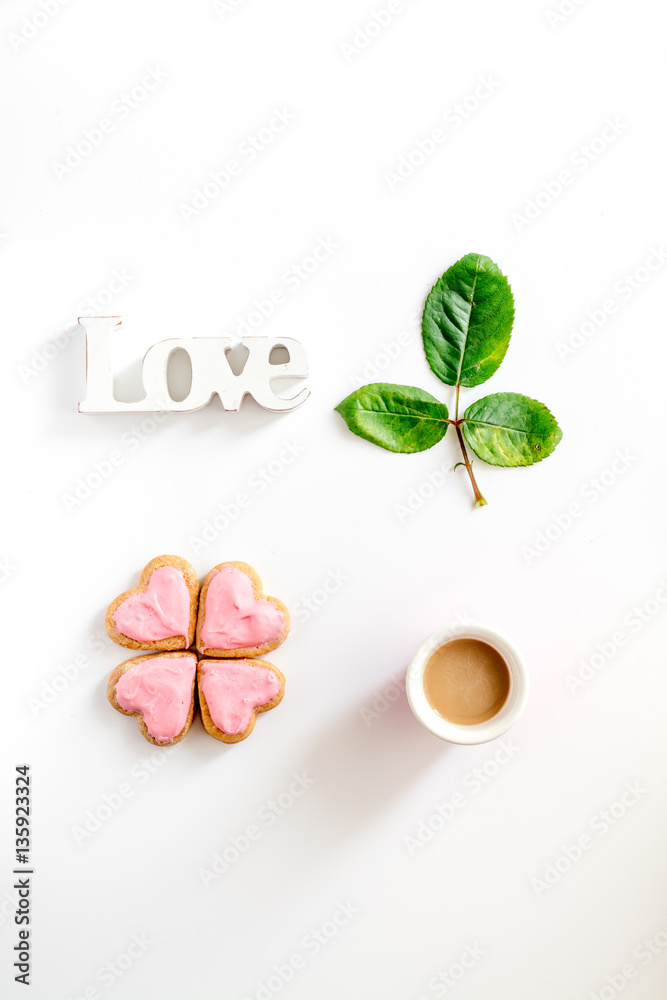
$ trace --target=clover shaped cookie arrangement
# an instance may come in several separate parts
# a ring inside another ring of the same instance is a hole
[[[142,571],[138,587],[119,595],[107,609],[105,624],[110,638],[121,646],[145,653],[119,664],[110,675],[107,687],[108,702],[121,714],[135,716],[144,739],[157,746],[176,745],[190,730],[198,700],[204,727],[211,736],[225,743],[237,743],[251,734],[258,714],[272,709],[282,700],[286,679],[277,667],[260,658],[280,646],[289,633],[290,617],[284,603],[262,592],[262,583],[254,568],[242,562],[224,562],[212,568],[200,590],[198,576],[189,562],[177,556],[163,555],[151,560]]]

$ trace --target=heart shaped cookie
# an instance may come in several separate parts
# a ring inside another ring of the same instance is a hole
[[[193,719],[195,704],[195,682],[197,670],[196,654],[180,651],[161,654],[142,656],[128,660],[116,667],[110,676],[107,687],[107,697],[112,706],[122,714],[137,716],[140,731],[147,741],[158,746],[172,745],[179,742],[189,731]]]
[[[113,601],[107,610],[105,622],[109,636],[117,643],[130,649],[157,650],[182,650],[192,645],[195,635],[199,581],[194,569],[190,563],[178,556],[162,555],[151,560],[142,571],[139,586],[122,594]]]
[[[261,656],[280,646],[287,636],[290,626],[289,614],[284,604],[276,598],[263,594],[261,579],[252,567],[242,562],[226,562],[218,565],[211,570],[202,586],[197,627],[197,649],[203,656],[244,658]]]
[[[272,663],[261,660],[240,659],[236,660],[200,660],[197,669],[198,687],[202,721],[207,732],[215,738],[226,743],[235,743],[247,738],[253,730],[257,715],[273,708],[282,700],[285,687],[285,677]]]

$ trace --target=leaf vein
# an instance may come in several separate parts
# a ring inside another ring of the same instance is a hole
[[[479,255],[477,257],[475,272],[472,289],[470,295],[470,299],[464,341],[459,362],[456,380],[457,386],[460,381],[468,338],[470,329],[470,320],[474,303],[474,295],[476,287],[481,259]]]

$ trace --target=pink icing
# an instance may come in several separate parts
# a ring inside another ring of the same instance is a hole
[[[195,656],[170,657],[158,655],[142,662],[126,671],[119,679],[116,686],[116,699],[123,710],[141,713],[149,733],[157,742],[169,742],[182,731],[187,721],[192,700],[193,682],[197,662]]]
[[[266,704],[276,697],[281,687],[281,681],[272,669],[255,665],[253,661],[241,659],[237,661],[201,662],[201,686],[212,719],[217,728],[229,735],[237,735],[247,728],[254,709]]]
[[[137,641],[155,641],[177,636],[183,636],[186,645],[190,621],[190,595],[181,570],[173,566],[165,566],[153,571],[144,592],[132,595],[125,599],[114,612],[113,619],[117,631]]]
[[[255,598],[252,581],[245,573],[232,566],[223,566],[210,580],[207,591],[205,605],[205,617],[201,632],[201,648],[222,649],[226,650],[252,648],[260,646],[275,639],[283,629],[285,622],[283,613],[269,600]]]

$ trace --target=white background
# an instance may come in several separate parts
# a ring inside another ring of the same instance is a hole
[[[407,1],[380,32],[356,33],[384,3],[241,0],[232,4],[68,3],[46,19],[35,1],[4,0],[0,9],[3,207],[0,219],[5,402],[2,575],[5,648],[0,885],[0,974],[9,997],[26,995],[13,981],[13,767],[29,762],[33,776],[33,999],[112,997],[322,998],[562,1000],[593,997],[662,1000],[667,980],[667,950],[651,956],[641,941],[667,942],[665,586],[663,263],[630,293],[627,279],[667,240],[664,195],[665,12],[658,0],[585,0],[558,22],[537,0]],[[112,712],[104,697],[107,675],[125,656],[101,631],[106,605],[162,552],[183,554],[203,576],[222,559],[248,560],[293,612],[295,632],[272,658],[287,676],[286,698],[245,743],[227,748],[206,735],[198,721],[175,753],[165,755],[141,739],[135,722]],[[489,507],[474,512],[465,472],[427,479],[457,461],[454,439],[409,458],[382,452],[350,434],[332,408],[362,379],[417,384],[451,403],[451,392],[428,370],[414,320],[434,279],[469,250],[491,255],[509,276],[518,305],[513,337],[504,365],[486,386],[465,392],[465,404],[491,391],[522,391],[549,404],[564,431],[554,457],[526,471],[476,467]],[[138,384],[142,353],[165,336],[228,335],[275,288],[286,298],[255,332],[300,339],[310,355],[312,398],[293,414],[271,415],[248,400],[237,415],[219,406],[165,419],[80,415],[86,348],[75,316],[86,309],[125,317],[114,360],[124,391]],[[498,745],[451,748],[420,729],[395,685],[425,634],[463,615],[503,630],[523,652],[533,680],[529,707],[511,735],[513,755],[497,766]],[[241,157],[243,172],[187,223],[182,211],[214,171]],[[260,838],[207,887],[201,873],[254,823]],[[338,247],[296,291],[283,279],[324,237]],[[438,126],[447,138],[399,185],[386,178]],[[295,117],[252,161],[238,149],[270,121],[276,108]],[[116,450],[122,459],[109,478],[68,510],[67,496]],[[101,143],[66,172],[56,166],[105,117],[114,124]],[[568,355],[558,348],[609,298],[617,309]],[[272,823],[261,817],[303,771],[314,783]],[[243,492],[247,508],[203,547],[195,539]],[[410,841],[457,792],[464,803],[421,847]],[[117,108],[152,68],[167,76],[128,114]],[[591,847],[546,889],[545,874],[584,835]],[[311,934],[341,914],[340,903],[357,911],[317,952]],[[467,947],[484,954],[451,989],[443,979]],[[622,797],[627,782],[642,790],[611,828],[599,816]],[[591,161],[585,152],[611,117],[620,134]],[[571,679],[597,651],[597,670],[573,692]],[[126,954],[134,934],[151,942],[131,963]],[[495,81],[487,101],[473,98],[481,77]],[[574,181],[556,198],[555,177],[568,168]],[[108,298],[114,271],[125,273],[126,289]],[[271,464],[278,476],[261,491],[258,476]],[[398,352],[391,346],[405,330],[413,339]],[[541,191],[532,222],[519,219]],[[301,453],[288,465],[284,441]],[[294,954],[303,966],[285,981]]]

